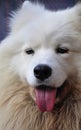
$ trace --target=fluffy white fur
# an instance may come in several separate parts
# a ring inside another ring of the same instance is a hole
[[[11,30],[9,36],[3,40],[0,46],[0,130],[80,130],[81,108],[81,4],[78,5],[70,9],[63,10],[52,12],[45,9],[41,6],[37,4],[36,5],[26,1],[23,5],[17,12],[13,13],[13,17],[10,24]],[[35,102],[35,98],[34,87],[35,87],[41,84],[35,79],[33,72],[34,67],[39,64],[47,64],[52,68],[53,72],[50,78],[43,82],[42,84],[52,86],[57,88],[62,85],[65,80],[67,80],[66,86],[68,91],[70,88],[70,92],[68,97],[64,96],[64,101],[59,108],[56,106],[53,112],[47,113],[42,113],[38,108]],[[55,51],[58,46],[68,48],[70,53],[63,54],[59,54]],[[27,55],[25,51],[29,49],[34,49],[34,55]]]

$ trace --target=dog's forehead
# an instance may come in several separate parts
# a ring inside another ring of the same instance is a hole
[[[60,10],[60,12],[48,13],[41,16],[40,18],[36,19],[28,24],[25,28],[24,26],[24,30],[22,31],[23,35],[22,34],[23,38],[21,39],[24,39],[24,43],[26,43],[30,46],[34,46],[35,44],[35,46],[42,45],[46,44],[46,46],[49,45],[53,44],[54,45],[55,45],[57,41],[57,43],[61,41],[64,42],[65,40],[65,42],[70,40],[70,41],[74,39],[75,35],[76,35],[75,32],[73,25],[73,21],[74,20],[70,19],[69,18],[68,12],[64,11],[61,12]]]
[[[39,24],[38,20],[35,24],[30,25],[30,27],[28,27],[27,32],[28,36],[27,34],[26,40],[27,44],[32,45],[32,44],[39,45],[37,44],[41,45],[44,44],[42,45],[47,44],[45,45],[56,44],[54,43],[62,41],[64,42],[66,40],[72,40],[71,36],[72,30],[70,26],[69,27],[68,22],[64,23],[59,23],[59,20],[49,21],[51,22],[50,24],[47,20],[47,23],[45,23],[46,19],[44,20],[42,20]],[[30,42],[27,42],[28,41]]]

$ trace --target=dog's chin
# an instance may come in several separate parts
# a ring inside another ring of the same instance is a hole
[[[64,101],[69,93],[70,93],[71,89],[69,86],[69,85],[66,80],[62,85],[57,88],[56,88],[52,86],[42,85],[44,84],[34,87],[36,88],[30,88],[30,94],[38,107],[40,110],[40,111],[44,112],[49,111],[47,112],[52,112],[54,110],[55,106],[56,106]]]

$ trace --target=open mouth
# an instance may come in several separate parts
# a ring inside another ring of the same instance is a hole
[[[42,85],[38,86],[35,88],[36,100],[37,106],[39,107],[40,111],[45,112],[46,111],[51,112],[53,110],[56,103],[57,98],[60,97],[61,97],[61,96],[63,92],[65,87],[65,83],[63,83],[63,85],[58,88],[54,88],[50,86]]]

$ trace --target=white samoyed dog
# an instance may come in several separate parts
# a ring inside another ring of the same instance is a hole
[[[37,4],[32,4],[31,2],[25,1],[20,9],[13,13],[10,24],[10,32],[8,36],[1,42],[0,47],[0,130],[80,130],[81,110],[81,4],[76,5],[72,8],[69,8],[64,10],[54,11],[50,11],[46,9],[41,5]]]

